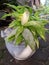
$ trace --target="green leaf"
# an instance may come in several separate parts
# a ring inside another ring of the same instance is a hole
[[[23,25],[25,26],[29,26],[27,27],[31,26],[35,26],[34,27],[40,26],[40,22],[38,21],[30,21],[25,24]]]
[[[21,34],[23,32],[24,29],[23,26],[19,26],[18,30],[16,31],[16,34],[15,34],[15,44],[19,44],[21,40],[22,41],[22,35]],[[18,40],[20,40],[18,41]],[[19,39],[20,38],[20,39]]]
[[[49,21],[42,19],[41,18],[40,22],[42,26],[44,26],[49,23]]]
[[[21,25],[20,21],[14,20],[13,19],[12,23],[9,24],[9,28],[16,27]]]
[[[13,14],[11,13],[9,14],[7,14],[3,15],[1,19],[3,19],[7,17],[7,16],[11,16]]]
[[[19,19],[20,21],[22,14],[16,13],[18,12],[15,12],[11,13],[3,15],[4,16],[0,19],[3,19],[7,17],[7,16],[11,16],[15,17],[16,20],[16,17],[18,21]]]
[[[39,40],[38,40],[38,37],[37,34],[34,31],[31,32],[33,33],[34,39],[35,40],[38,49],[39,48]],[[34,32],[34,33],[33,33]],[[34,34],[35,33],[35,34]]]
[[[21,43],[23,40],[23,38],[21,34],[16,38],[15,39],[15,44],[17,45],[21,44]]]
[[[6,41],[9,42],[13,41],[14,39],[15,41],[15,35],[13,35],[9,37],[6,37]]]
[[[19,13],[23,14],[25,10],[25,7],[23,6],[17,6],[18,12]]]
[[[18,30],[16,31],[15,38],[16,38],[22,33],[24,29],[23,26],[18,26]]]
[[[13,41],[15,38],[16,31],[17,31],[19,27],[15,28],[17,29],[12,30],[12,31],[6,38],[7,41]]]
[[[17,11],[18,11],[17,7],[15,5],[7,4],[5,5],[9,6]]]
[[[5,4],[16,10],[17,12],[22,13],[27,9],[28,9],[31,14],[32,12],[32,8],[28,6],[17,6],[9,4]]]
[[[32,7],[26,6],[27,5],[23,6],[28,9],[28,10],[32,15],[33,11]]]
[[[38,35],[36,32],[36,31],[33,27],[29,27],[29,28],[31,31],[33,35],[35,42],[37,46],[37,48],[39,48],[39,44]]]
[[[36,31],[38,35],[40,35],[41,38],[45,40],[45,29],[41,24],[40,22],[36,21],[29,21],[31,22],[27,22],[24,26],[29,26],[27,27],[31,26],[34,27],[34,28]]]
[[[38,21],[40,19],[39,12],[37,10],[34,14],[35,19]]]
[[[28,44],[31,48],[33,50],[35,50],[35,45],[36,47],[35,43],[34,38],[30,30],[29,29],[25,29],[22,34],[24,39],[27,45]]]
[[[41,27],[38,27],[40,28],[36,29],[37,32],[42,39],[45,40],[45,29]]]

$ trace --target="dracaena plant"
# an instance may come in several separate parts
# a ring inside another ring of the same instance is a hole
[[[5,4],[10,7],[11,7],[13,12],[9,13],[10,14],[5,14],[2,18],[2,19],[7,17],[8,16],[13,16],[15,19],[9,24],[9,28],[12,28],[14,30],[6,37],[7,41],[10,41],[8,42],[15,40],[15,44],[17,45],[21,44],[22,40],[23,41],[27,42],[24,44],[29,45],[30,45],[31,48],[34,49],[33,42],[30,42],[29,38],[27,39],[24,35],[23,37],[23,32],[26,28],[27,29],[30,31],[27,31],[31,33],[33,37],[37,47],[39,48],[39,42],[38,37],[41,37],[44,41],[45,39],[45,32],[47,32],[47,28],[46,30],[45,26],[48,22],[49,23],[46,19],[44,19],[40,18],[40,15],[39,15],[42,10],[43,12],[42,8],[41,10],[34,11],[31,7],[27,6],[17,6],[9,4]]]

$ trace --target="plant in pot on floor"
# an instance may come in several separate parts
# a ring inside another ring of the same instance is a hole
[[[7,4],[6,5],[10,7],[11,7],[13,12],[8,14],[6,14],[1,18],[3,19],[7,17],[7,16],[11,16],[15,18],[14,19],[9,25],[8,28],[3,31],[1,31],[1,35],[5,40],[6,46],[11,55],[16,59],[21,60],[25,60],[26,59],[35,53],[35,52],[39,47],[39,39],[38,41],[39,37],[43,39],[44,41],[45,39],[45,32],[49,31],[45,28],[45,26],[48,22],[49,24],[48,20],[40,18],[40,17],[39,13],[40,15],[42,9],[43,12],[42,8],[41,10],[39,9],[36,11],[34,11],[31,7],[27,6],[18,6]]]

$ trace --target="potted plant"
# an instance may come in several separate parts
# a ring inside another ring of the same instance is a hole
[[[38,41],[39,37],[43,39],[44,41],[45,39],[45,32],[47,32],[47,28],[46,30],[45,26],[48,22],[49,24],[48,20],[44,19],[41,18],[39,14],[42,13],[40,12],[44,10],[43,9],[39,9],[35,11],[30,7],[28,6],[18,6],[7,4],[6,5],[12,8],[12,12],[8,14],[6,14],[1,18],[3,19],[7,17],[8,16],[13,16],[14,18],[14,20],[9,24],[8,28],[3,31],[1,31],[1,35],[4,39],[6,44],[6,46],[11,55],[16,59],[21,60],[25,60],[26,59],[35,53],[35,52],[39,47],[39,39]]]

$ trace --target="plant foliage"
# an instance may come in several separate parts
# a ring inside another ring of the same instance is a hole
[[[16,19],[14,20],[9,24],[9,28],[13,28],[14,30],[11,32],[11,34],[9,34],[9,36],[6,38],[9,42],[15,40],[15,43],[17,45],[20,44],[22,41],[26,41],[26,44],[29,44],[32,48],[35,48],[33,47],[33,44],[31,44],[31,41],[26,39],[26,37],[23,36],[22,34],[23,34],[23,32],[25,29],[28,29],[29,31],[32,35],[34,37],[34,40],[35,41],[38,48],[39,48],[39,40],[38,40],[38,37],[41,37],[42,39],[45,40],[45,32],[47,32],[47,30],[46,30],[45,26],[47,23],[49,23],[48,20],[44,19],[40,17],[40,14],[43,13],[45,14],[48,13],[49,14],[49,8],[46,8],[46,7],[42,7],[36,10],[35,12],[31,7],[28,6],[15,6],[15,5],[6,4],[7,6],[11,7],[13,11],[12,13],[10,13],[3,16],[2,18],[3,19],[3,18],[6,18],[7,16],[13,16]],[[30,42],[30,43],[29,42]],[[32,43],[33,43],[33,42]]]

